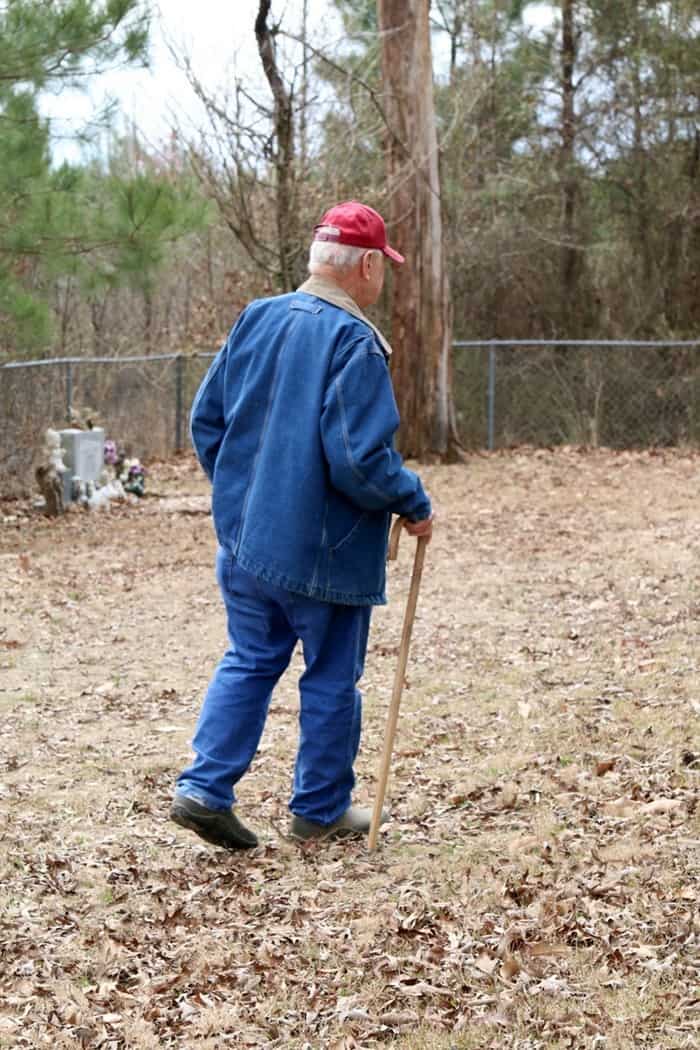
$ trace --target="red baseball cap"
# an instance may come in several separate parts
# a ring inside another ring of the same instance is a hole
[[[385,223],[381,215],[372,208],[357,201],[347,201],[336,205],[326,212],[319,224],[315,226],[313,240],[339,243],[363,248],[380,250],[384,255],[399,264],[406,261],[401,254],[387,244]]]

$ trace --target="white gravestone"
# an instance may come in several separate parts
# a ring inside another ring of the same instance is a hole
[[[64,503],[72,502],[72,492],[73,478],[78,477],[81,481],[97,483],[104,468],[104,431],[101,427],[88,430],[71,429],[60,430],[61,445],[64,451],[64,461],[67,469],[63,475],[63,483]]]

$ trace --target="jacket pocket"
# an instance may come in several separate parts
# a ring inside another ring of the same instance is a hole
[[[329,548],[330,553],[334,554],[341,550],[347,543],[351,541],[357,532],[368,517],[367,512],[363,512],[357,519],[350,530],[337,542]]]
[[[385,583],[386,526],[390,516],[382,512],[365,512],[360,514],[353,526],[329,552],[328,565],[329,569],[328,582],[329,589],[339,594],[349,595],[376,596],[383,594]]]

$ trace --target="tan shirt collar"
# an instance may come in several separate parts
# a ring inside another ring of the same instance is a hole
[[[392,352],[391,346],[379,330],[364,314],[357,304],[347,292],[333,282],[317,275],[312,275],[299,287],[298,291],[313,295],[342,309],[363,322],[372,329],[385,353],[390,356]]]

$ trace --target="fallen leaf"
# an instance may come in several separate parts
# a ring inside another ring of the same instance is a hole
[[[340,1015],[342,1021],[366,1021],[370,1020],[370,1016],[368,1012],[360,1008],[353,1008]]]
[[[543,980],[535,990],[539,990],[549,995],[556,996],[560,996],[568,998],[571,994],[566,981],[553,975]]]
[[[540,839],[533,835],[520,835],[508,843],[508,852],[512,855],[516,855],[522,853],[532,853],[538,851],[540,844]]]
[[[603,814],[615,817],[627,818],[634,816],[638,813],[640,808],[639,804],[625,797],[603,803],[600,808]]]
[[[381,1014],[378,1018],[379,1022],[388,1026],[395,1027],[399,1027],[419,1022],[419,1016],[416,1012],[410,1011],[390,1011]]]
[[[660,798],[641,806],[642,813],[669,813],[674,812],[681,808],[683,803],[681,799]]]
[[[570,949],[567,945],[558,944],[535,943],[527,946],[528,954],[535,957],[546,956],[565,956],[570,954]]]
[[[518,797],[518,790],[516,785],[509,782],[503,786],[499,800],[500,808],[505,809],[511,809],[515,807]]]
[[[491,957],[484,953],[482,953],[478,958],[474,960],[474,965],[485,974],[492,975],[498,965],[498,959]]]

